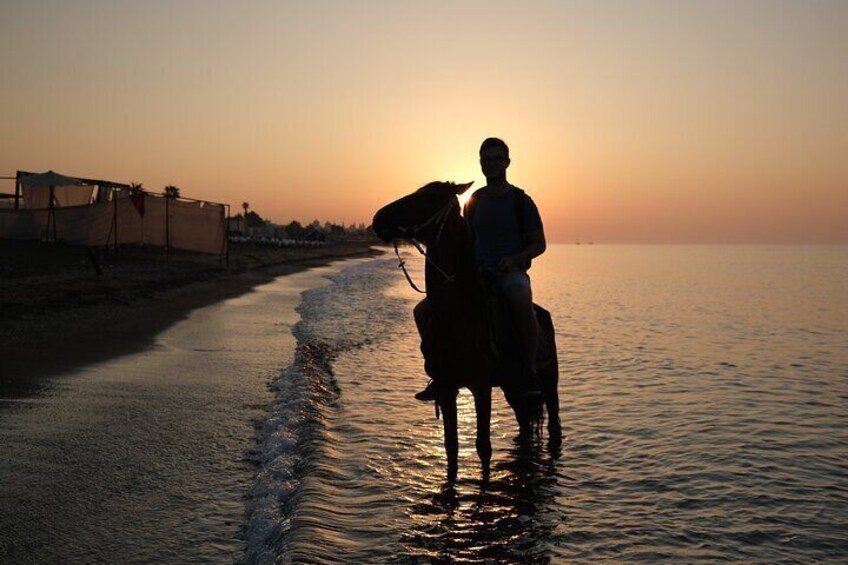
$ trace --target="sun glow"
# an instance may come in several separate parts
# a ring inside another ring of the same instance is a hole
[[[458,196],[458,198],[461,208],[463,208],[470,198],[471,194],[479,187],[473,186],[462,194]]]
[[[674,9],[644,2],[580,2],[488,3],[484,11],[462,2],[435,6],[401,3],[316,2],[295,9],[288,3],[265,2],[245,11],[236,3],[177,2],[166,18],[157,3],[139,4],[130,18],[105,0],[91,0],[84,11],[73,3],[6,2],[0,24],[0,71],[14,81],[0,99],[0,177],[19,170],[46,171],[144,184],[151,191],[175,183],[185,196],[232,204],[236,212],[243,201],[268,221],[367,223],[378,208],[432,181],[474,182],[475,190],[485,184],[477,156],[481,140],[494,135],[508,142],[512,161],[507,179],[531,194],[542,215],[548,241],[647,242],[848,242],[848,170],[842,148],[848,145],[846,59],[847,2],[745,3],[674,3]],[[31,42],[31,29],[39,29],[39,42]]]
[[[460,206],[464,207],[473,192],[481,187],[485,186],[485,179],[479,169],[475,169],[470,166],[458,166],[447,170],[449,171],[444,175],[444,180],[458,184],[473,182],[472,186],[462,194],[458,196]]]

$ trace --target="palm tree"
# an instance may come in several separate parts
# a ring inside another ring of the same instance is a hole
[[[244,211],[244,214],[242,222],[241,230],[243,234],[247,232],[247,216],[249,208],[249,202],[245,201],[241,204]]]
[[[180,190],[178,186],[172,185],[168,185],[164,187],[164,197],[175,199],[180,197]]]
[[[144,192],[143,184],[139,183],[131,182],[130,185],[130,194],[134,195],[138,195]]]

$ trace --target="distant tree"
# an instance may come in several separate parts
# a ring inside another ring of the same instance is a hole
[[[132,182],[130,184],[130,194],[135,195],[139,195],[143,193],[144,192],[144,188],[142,183],[138,183]]]
[[[243,207],[245,217],[246,217],[250,206],[249,203],[250,202],[244,201],[246,202],[242,202],[242,209]]]
[[[294,220],[287,225],[286,224],[285,230],[289,237],[296,239],[302,239],[306,234],[306,229],[298,221]]]
[[[246,214],[245,218],[245,222],[247,227],[262,227],[266,224],[266,220],[263,219],[260,215],[253,211],[251,211]]]
[[[180,190],[178,186],[172,185],[168,185],[164,187],[164,197],[171,198],[175,199],[180,197]]]

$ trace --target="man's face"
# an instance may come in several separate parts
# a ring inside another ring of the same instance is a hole
[[[510,161],[502,147],[494,146],[490,146],[480,150],[480,158],[481,170],[487,179],[499,179],[505,177],[505,173]]]

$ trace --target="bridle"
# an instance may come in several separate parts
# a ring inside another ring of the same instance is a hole
[[[394,240],[394,249],[399,262],[398,266],[403,272],[410,286],[419,293],[426,294],[426,290],[421,290],[414,282],[405,267],[405,262],[400,256],[397,243],[399,238],[409,240],[430,265],[443,277],[445,285],[455,282],[456,276],[447,273],[431,259],[428,253],[422,249],[421,243],[417,238],[422,231],[431,225],[437,226],[436,237],[428,248],[435,248],[440,240],[448,217],[454,206],[458,206],[458,201],[452,197],[449,202],[423,222],[412,226],[397,226],[400,236]]]

